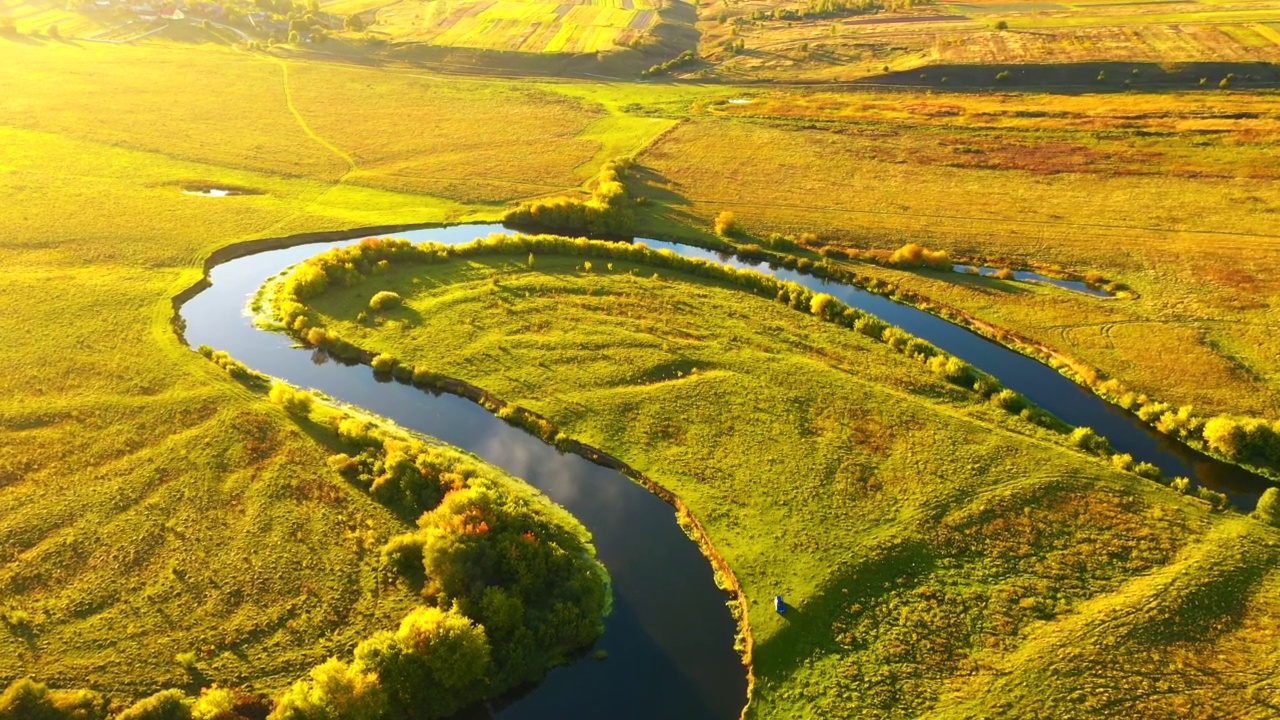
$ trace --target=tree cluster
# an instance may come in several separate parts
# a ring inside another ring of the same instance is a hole
[[[513,226],[566,232],[583,232],[596,235],[615,236],[629,235],[634,224],[633,203],[622,180],[629,165],[624,161],[605,162],[596,176],[591,199],[584,199],[562,196],[525,203],[507,213],[503,222]]]

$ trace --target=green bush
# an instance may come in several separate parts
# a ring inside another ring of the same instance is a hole
[[[235,712],[239,698],[239,694],[231,689],[215,686],[203,689],[192,705],[191,710],[192,720],[226,720],[236,718],[239,714]]]
[[[379,354],[373,358],[370,364],[374,372],[380,374],[390,374],[397,363],[396,359],[392,356],[387,354]]]
[[[14,681],[0,696],[0,720],[105,720],[107,713],[107,700],[98,694],[87,690],[51,690],[45,685],[26,678]]]
[[[940,354],[930,359],[928,365],[930,370],[941,376],[950,383],[963,387],[971,387],[975,381],[975,371],[969,364],[955,357]]]
[[[1272,487],[1265,490],[1258,502],[1253,516],[1260,521],[1271,526],[1280,527],[1280,489]]]
[[[1099,435],[1090,427],[1078,427],[1070,433],[1069,440],[1072,444],[1088,452],[1099,455],[1106,456],[1112,454],[1112,449],[1106,438]]]
[[[1210,503],[1216,511],[1226,510],[1229,506],[1229,502],[1227,496],[1223,493],[1218,492],[1204,486],[1200,486],[1197,491],[1197,497]]]
[[[403,301],[401,296],[397,293],[392,291],[380,291],[373,296],[368,304],[369,309],[379,312],[397,308],[401,306]]]
[[[1128,472],[1132,470],[1134,466],[1134,460],[1131,454],[1125,453],[1119,453],[1112,456],[1111,458],[1113,466],[1122,471]]]
[[[1163,474],[1157,465],[1147,462],[1139,462],[1132,466],[1131,472],[1141,477],[1158,482],[1163,482],[1164,478]]]
[[[279,698],[268,720],[382,720],[390,715],[387,696],[375,672],[359,669],[335,658],[311,669],[310,679],[296,683]]]
[[[900,267],[924,267],[943,270],[952,270],[952,263],[946,251],[933,251],[914,243],[909,243],[892,252],[887,261],[889,265]]]
[[[632,210],[633,203],[622,180],[628,163],[621,161],[611,161],[603,164],[594,181],[595,187],[589,200],[563,196],[525,203],[505,215],[504,223],[515,226],[547,229],[562,232],[569,231],[603,235],[625,235],[631,232],[635,220]]]
[[[1191,488],[1192,482],[1188,477],[1180,476],[1173,479],[1170,484],[1172,488],[1182,494],[1188,494]]]
[[[530,500],[498,491],[491,483],[476,478],[467,489],[449,494],[442,503],[420,519],[423,559],[429,591],[450,597],[463,613],[483,624],[495,646],[493,681],[504,688],[538,679],[546,667],[566,660],[572,652],[590,643],[603,630],[602,617],[609,605],[609,589],[600,579],[595,561],[580,538],[540,519],[538,510]]]
[[[117,716],[115,720],[191,720],[191,701],[182,691],[175,689],[170,689],[155,694],[138,702]]]
[[[732,211],[726,210],[720,212],[717,216],[714,223],[715,234],[722,237],[732,237],[740,233],[740,229],[735,215]]]
[[[1210,448],[1232,460],[1273,467],[1280,466],[1280,421],[1270,424],[1259,418],[1236,418],[1220,416],[1208,420],[1203,426],[1202,437]]]
[[[444,718],[481,699],[485,692],[484,680],[489,666],[491,649],[485,629],[455,610],[421,607],[412,611],[403,620],[397,633],[381,632],[362,642],[356,649],[354,670],[375,673],[393,716],[409,718]]]
[[[313,406],[314,398],[311,393],[303,390],[298,390],[287,384],[278,381],[272,383],[268,396],[271,401],[282,407],[291,415],[298,417],[306,417],[310,412]]]
[[[1010,389],[1003,389],[990,396],[991,403],[1009,413],[1017,414],[1028,407],[1028,403],[1022,395]]]

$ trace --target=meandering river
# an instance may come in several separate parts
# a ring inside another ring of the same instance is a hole
[[[596,647],[609,653],[605,661],[587,657],[555,670],[536,688],[492,710],[502,720],[597,718],[648,720],[655,718],[737,719],[746,700],[746,671],[733,647],[736,628],[727,606],[728,596],[715,586],[710,565],[677,524],[671,507],[621,474],[559,451],[463,398],[426,393],[405,385],[377,380],[365,366],[343,366],[312,350],[294,347],[289,337],[254,327],[246,306],[263,282],[292,265],[329,248],[357,242],[358,237],[334,242],[314,242],[231,259],[211,269],[209,286],[181,306],[187,342],[226,351],[249,367],[303,387],[310,387],[467,450],[525,480],[568,509],[592,531],[599,556],[613,577],[614,610]],[[643,240],[647,246],[767,273],[831,295],[894,324],[981,369],[1072,425],[1088,425],[1107,437],[1117,450],[1158,465],[1167,475],[1181,475],[1228,494],[1237,508],[1250,509],[1269,482],[1243,469],[1203,455],[1163,435],[1045,365],[926,312],[850,286],[677,243]],[[466,225],[395,233],[413,240],[461,243],[504,229],[501,225]],[[603,448],[625,457],[620,448]],[[1080,302],[1101,301],[1082,295]]]

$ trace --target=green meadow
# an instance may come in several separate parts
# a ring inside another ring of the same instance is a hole
[[[458,619],[419,611],[423,589],[388,570],[388,542],[415,532],[413,514],[373,491],[387,458],[362,458],[325,407],[301,414],[263,379],[245,384],[183,344],[173,328],[173,298],[198,282],[208,256],[235,243],[359,228],[498,220],[518,204],[592,198],[614,160],[628,159],[624,182],[635,231],[712,246],[768,244],[775,233],[804,239],[797,255],[889,251],[915,241],[965,261],[1120,281],[1132,291],[1108,300],[1001,280],[851,261],[848,267],[1042,344],[1138,394],[1216,414],[1280,419],[1277,153],[1280,125],[1273,91],[1234,86],[1069,92],[735,85],[440,74],[400,59],[333,57],[289,47],[262,50],[168,37],[115,46],[32,32],[62,9],[9,4],[21,34],[0,33],[0,584],[0,687],[27,677],[56,688],[100,692],[82,718],[116,717],[133,701],[170,688],[191,696],[211,687],[276,698],[320,667],[290,707],[324,679],[365,690],[372,637],[391,649],[443,627],[475,639]],[[480,254],[429,266],[406,266],[311,299],[312,310],[352,344],[473,383],[624,460],[679,495],[743,584],[754,648],[749,718],[1270,717],[1279,703],[1277,531],[1127,473],[861,333],[714,279],[637,262],[535,252],[533,257]],[[1010,2],[1004,12],[1017,33],[1048,20]],[[399,292],[403,308],[373,313],[366,306],[377,291]],[[0,697],[0,720],[28,720],[15,692]],[[251,193],[216,199],[183,192],[213,186]],[[716,237],[715,217],[732,210],[737,234]],[[795,611],[780,618],[769,602],[783,592]]]

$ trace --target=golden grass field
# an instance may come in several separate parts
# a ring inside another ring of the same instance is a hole
[[[1251,63],[1280,61],[1280,9],[1271,3],[1248,0],[1178,0],[1156,3],[1137,3],[1120,0],[1097,2],[975,1],[962,3],[943,2],[881,14],[801,21],[751,20],[753,13],[803,7],[803,3],[768,0],[718,0],[699,11],[703,53],[716,61],[714,74],[726,78],[755,78],[833,80],[873,79],[888,73],[913,71],[911,77],[927,66],[990,66],[992,77],[1000,68],[1047,64],[1130,63],[1168,66],[1183,63]],[[734,56],[723,53],[718,46],[729,37],[742,38],[748,51]],[[1113,72],[1113,84],[1124,81]],[[952,83],[962,79],[952,70]],[[1009,29],[996,29],[1000,21]]]
[[[379,8],[376,13],[376,30],[388,33],[396,42],[420,42],[455,47],[539,53],[591,53],[624,47],[658,23],[658,4],[650,0],[582,0],[569,3],[539,2],[531,0],[429,1],[404,0]]]
[[[913,240],[958,256],[1052,268],[1082,276],[1092,271],[1126,282],[1139,292],[1136,300],[1098,300],[1056,290],[1017,290],[996,281],[872,268],[866,269],[1002,326],[1019,330],[1169,403],[1194,405],[1202,411],[1280,415],[1280,288],[1274,268],[1280,267],[1280,184],[1273,172],[1280,133],[1273,94],[1038,95],[772,91],[752,95],[745,105],[713,104],[643,153],[639,160],[659,178],[653,192],[671,193],[675,217],[708,228],[715,214],[729,208],[756,234],[813,232],[835,246],[893,248]]]

